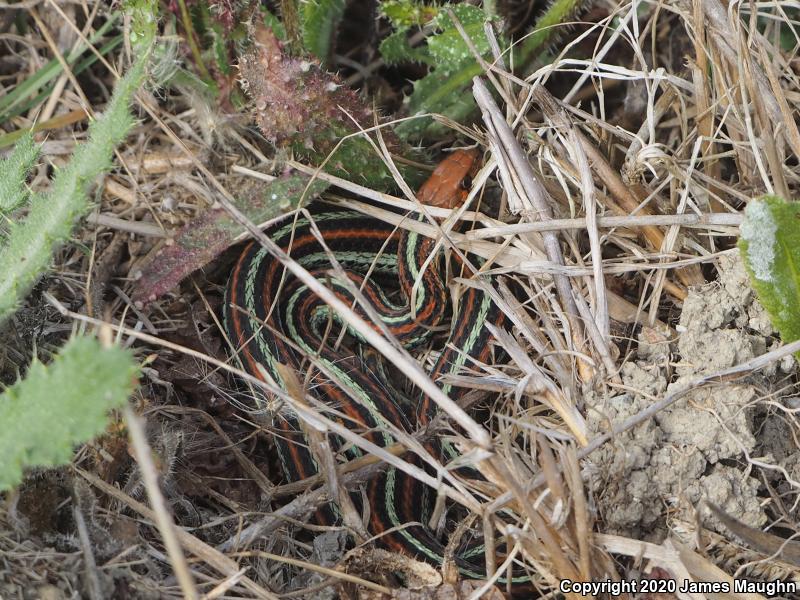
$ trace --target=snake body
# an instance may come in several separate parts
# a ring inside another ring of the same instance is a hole
[[[322,300],[286,272],[280,263],[256,243],[248,244],[235,265],[228,284],[225,313],[226,330],[244,368],[253,375],[264,379],[264,371],[279,385],[285,386],[280,366],[285,365],[302,374],[310,367],[303,357],[315,357],[310,391],[331,410],[326,416],[359,431],[364,438],[382,447],[395,443],[386,424],[410,432],[428,424],[436,412],[427,396],[410,401],[373,362],[337,342],[336,317]],[[313,224],[305,215],[267,230],[269,237],[369,321],[362,307],[352,299],[351,288],[331,274],[330,251],[391,333],[409,349],[430,341],[434,331],[445,323],[448,307],[443,260],[430,260],[435,244],[434,240],[354,211],[323,207],[313,212]],[[387,548],[410,554],[438,566],[444,562],[444,545],[425,527],[416,523],[425,522],[429,502],[427,493],[415,479],[390,467],[383,475],[372,479],[367,488],[369,516],[368,529]],[[469,286],[461,297],[452,320],[449,337],[430,374],[434,381],[460,370],[467,361],[485,362],[491,358],[490,334],[485,323],[500,323],[503,317],[483,292]],[[441,164],[417,195],[425,204],[451,207],[464,200],[464,181],[475,168],[476,153],[459,150]],[[285,478],[294,481],[313,476],[319,471],[294,415],[281,413],[275,417],[276,442]],[[483,548],[473,543],[453,558],[463,578],[484,579]],[[468,390],[443,383],[440,387],[455,400]],[[338,450],[350,460],[360,455],[356,448],[343,447],[340,439]],[[393,295],[385,290],[392,286],[401,290]]]

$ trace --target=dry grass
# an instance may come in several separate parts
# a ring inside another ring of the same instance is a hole
[[[676,579],[725,580],[738,576],[800,580],[795,566],[778,561],[748,564],[755,556],[703,527],[700,505],[665,497],[658,526],[610,527],[600,499],[608,482],[592,459],[599,449],[625,447],[627,438],[698,387],[741,382],[791,356],[792,345],[714,372],[701,372],[668,392],[631,389],[625,370],[645,337],[661,335],[673,353],[652,366],[675,383],[677,362],[678,318],[691,288],[714,278],[719,257],[737,253],[733,244],[747,199],[770,192],[794,198],[800,179],[800,135],[794,118],[799,104],[795,8],[776,4],[689,0],[664,3],[598,2],[596,23],[577,26],[558,46],[558,55],[523,81],[507,71],[508,56],[497,55],[474,90],[483,118],[463,133],[485,152],[466,205],[456,210],[422,207],[401,178],[402,198],[384,194],[289,160],[286,165],[337,185],[326,200],[438,239],[441,250],[461,255],[472,269],[457,284],[478,286],[490,295],[514,328],[494,334],[510,360],[496,365],[473,364],[451,382],[475,389],[466,407],[451,401],[425,373],[432,356],[411,354],[373,328],[277,247],[237,209],[233,199],[242,179],[271,177],[276,169],[266,145],[241,115],[224,117],[185,90],[139,97],[141,121],[118,154],[120,168],[97,185],[97,207],[73,244],[58,254],[55,268],[9,328],[0,356],[3,378],[10,382],[34,349],[45,354],[73,330],[110,326],[121,344],[135,347],[146,368],[132,409],[148,422],[141,432],[129,415],[133,459],[118,422],[106,438],[78,452],[71,470],[34,475],[0,507],[0,597],[23,597],[23,587],[42,597],[137,595],[292,598],[289,584],[303,566],[319,574],[302,582],[312,592],[335,582],[342,596],[390,594],[392,583],[380,569],[382,559],[352,555],[333,567],[314,565],[309,541],[320,529],[303,521],[331,496],[346,502],[347,494],[389,464],[433,486],[459,509],[472,529],[507,540],[512,560],[527,568],[544,596],[566,579],[587,581],[669,574]],[[424,435],[392,430],[398,445],[381,449],[323,415],[300,383],[287,393],[240,371],[227,359],[218,316],[226,260],[144,312],[130,301],[139,268],[181,226],[213,204],[221,206],[325,300],[384,357],[430,396],[444,413],[439,424],[486,480],[466,480],[425,450]],[[800,457],[799,424],[783,398],[797,394],[794,370],[778,381],[757,377],[760,393],[748,410],[781,418],[790,448],[782,458],[745,448],[731,461],[756,483],[766,514],[792,533],[800,511],[794,459]],[[250,407],[233,388],[233,374],[288,404],[318,431],[333,432],[365,451],[366,458],[338,467],[323,434],[314,445],[329,467],[322,476],[279,485],[265,410]],[[47,100],[2,126],[6,132],[43,123],[44,159],[30,186],[36,190],[84,134],[84,115],[101,109],[113,76],[103,69],[79,82],[68,68]],[[59,56],[75,41],[77,22],[93,30],[83,11],[109,7],[47,2],[17,5],[16,15],[35,25],[22,39],[12,33],[9,8],[0,4],[0,44],[17,52],[4,58],[0,83],[7,91],[36,71],[44,56]],[[589,418],[626,393],[647,403],[616,420]],[[352,506],[347,524],[360,543],[371,541]],[[493,194],[500,198],[500,216],[490,216],[482,199]],[[376,131],[367,132],[388,165],[393,161]],[[403,459],[403,448],[419,454],[427,471]],[[489,594],[490,583],[474,585],[464,598]],[[395,558],[391,568],[411,574],[418,567]],[[487,551],[489,573],[506,569]],[[472,412],[472,404],[490,398],[490,408]],[[481,227],[457,231],[458,219]],[[122,48],[108,62],[125,64]],[[781,48],[781,30],[795,41]],[[396,212],[427,215],[422,222]]]

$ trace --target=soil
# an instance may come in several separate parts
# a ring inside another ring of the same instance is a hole
[[[659,543],[693,521],[705,498],[752,527],[761,527],[768,521],[764,500],[766,483],[796,495],[800,452],[787,420],[793,399],[781,398],[781,388],[798,367],[792,356],[743,380],[709,385],[691,390],[686,397],[590,456],[583,466],[596,497],[603,530]],[[778,343],[766,314],[755,297],[738,254],[728,254],[719,259],[719,281],[689,290],[674,337],[662,330],[645,330],[638,335],[639,348],[623,365],[620,375],[623,385],[602,397],[590,393],[586,416],[594,432],[603,432],[700,375],[708,374],[759,356]],[[705,526],[723,532],[721,525],[704,508],[701,512]]]

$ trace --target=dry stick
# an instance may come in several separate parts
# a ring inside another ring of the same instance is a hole
[[[597,220],[598,226],[604,228],[617,228],[654,227],[676,225],[683,227],[739,226],[742,220],[740,213],[720,213],[669,215],[638,215],[600,216]],[[494,220],[479,212],[467,211],[461,216],[465,219],[474,219],[484,223],[495,222],[502,226],[502,231],[488,230],[475,230],[464,234],[467,239],[491,238],[500,235],[519,233],[554,231],[565,229],[583,229],[587,226],[584,218],[555,219],[543,221],[513,224],[507,224]],[[317,173],[316,169],[295,161],[287,161],[287,165],[303,173],[314,175],[319,179],[356,194],[383,204],[416,212],[420,210],[416,203],[374,190],[324,172]],[[442,218],[450,217],[454,209],[425,206],[426,211],[432,216]],[[235,165],[232,171],[255,176],[255,172]],[[417,222],[412,219],[405,219],[405,224],[399,226],[412,230]]]
[[[740,364],[709,374],[695,378],[685,384],[679,389],[669,394],[662,399],[636,414],[626,419],[620,424],[614,426],[610,431],[595,438],[585,447],[580,449],[576,454],[579,460],[584,458],[602,446],[615,437],[633,428],[651,418],[656,414],[672,405],[696,388],[711,383],[716,383],[728,381],[739,375],[760,369],[791,354],[800,351],[800,339]],[[505,492],[489,504],[488,510],[493,512],[503,509],[512,499],[511,492]],[[546,481],[541,473],[526,486],[526,491],[530,493]]]
[[[691,179],[702,144],[702,142],[698,137],[695,141],[686,174],[685,183],[675,210],[679,214],[685,213],[689,199],[689,193],[691,186]],[[665,286],[667,271],[656,271],[651,286],[653,291],[650,301],[649,323],[652,325],[657,317],[663,291]],[[680,227],[672,226],[667,231],[661,247],[662,252],[672,251],[678,242]],[[698,266],[692,268],[695,275],[702,276]]]
[[[77,27],[71,18],[68,17],[60,6],[53,0],[49,0],[47,4],[59,14],[65,24],[74,31],[77,37],[75,42],[70,50],[71,53],[77,50],[82,43],[93,53],[102,60],[102,62],[117,79],[119,75],[113,68],[89,41],[86,35],[93,27],[94,20],[102,3],[95,3],[91,13],[88,17],[82,30]],[[69,71],[65,71],[58,79],[43,111],[39,114],[39,118],[46,120],[51,117],[56,107],[68,79],[74,83],[76,77]]]
[[[183,546],[210,565],[222,574],[229,577],[239,574],[240,568],[237,563],[207,544],[181,528],[176,528],[175,532],[178,539]],[[155,511],[92,473],[73,467],[75,471],[90,483],[108,495],[124,504],[146,519],[156,521]],[[267,600],[278,600],[278,597],[263,588],[249,578],[243,577],[240,583],[257,597]]]
[[[73,514],[75,521],[79,539],[83,553],[83,559],[86,572],[88,595],[91,600],[101,600],[103,596],[102,590],[98,576],[98,570],[88,530],[84,516],[80,507],[76,504],[73,509]]]
[[[492,261],[499,266],[488,273],[501,273],[510,268],[539,277],[548,274],[560,274],[569,277],[584,277],[593,275],[592,267],[572,265],[564,266],[554,265],[544,258],[537,258],[530,249],[526,251],[514,246],[503,245],[503,250],[496,252],[501,245],[491,242],[486,242],[482,245],[476,241],[469,245],[469,252]],[[625,273],[642,270],[666,270],[707,262],[714,256],[737,251],[733,249],[698,257],[683,259],[674,259],[668,263],[663,262],[664,258],[673,258],[673,254],[661,254],[643,255],[636,258],[641,261],[659,261],[655,263],[644,262],[634,263],[616,263],[604,266],[604,273],[609,274]],[[437,236],[437,229],[429,224],[414,220],[410,221],[402,215],[355,201],[342,199],[331,204],[355,209],[389,223],[421,234],[433,238]],[[456,242],[467,241],[466,234],[452,232],[448,235]],[[493,289],[489,287],[484,290],[496,300]],[[495,235],[502,235],[504,230],[498,228]],[[609,297],[619,299],[609,292]]]
[[[56,84],[56,91],[60,86],[62,89],[68,79],[73,86],[76,94],[78,96],[84,110],[89,114],[93,114],[91,104],[88,100],[65,58],[50,34],[49,30],[39,16],[35,8],[29,11],[30,14],[52,51],[64,71],[60,77]],[[48,101],[48,111],[52,100]],[[49,119],[51,115],[45,117]]]
[[[87,37],[97,12],[101,4],[97,3],[82,29],[78,28],[74,22],[66,15],[55,0],[48,0],[48,5],[59,13],[64,22],[76,35],[77,39],[71,50],[72,51],[77,49],[81,40],[86,47],[117,80],[120,76],[114,66],[108,62],[104,55],[99,52],[95,46],[90,43]]]
[[[546,198],[546,192],[536,177],[511,129],[484,83],[477,76],[473,81],[473,94],[482,112],[484,121],[489,129],[495,131],[503,148],[511,160],[525,192],[537,211],[539,220],[545,221],[552,218],[552,212]],[[554,279],[559,298],[567,314],[577,318],[578,313],[572,296],[571,286],[567,277],[555,274]],[[563,266],[564,262],[557,234],[548,231],[542,233],[546,254],[552,263]]]
[[[584,493],[584,488],[580,472],[580,465],[573,446],[566,446],[563,451],[561,463],[566,465],[566,478],[572,494],[572,503],[575,528],[575,536],[578,541],[580,574],[583,581],[591,580],[591,562],[590,547],[593,535],[589,511]]]
[[[86,221],[93,225],[105,227],[114,230],[122,231],[139,235],[146,237],[167,238],[168,236],[161,228],[153,224],[140,221],[133,221],[117,217],[111,214],[103,213],[100,214],[92,213],[86,217]]]
[[[794,119],[793,111],[789,106],[777,75],[763,46],[759,44],[758,46],[762,62],[774,94],[783,116],[783,121],[781,124],[785,126],[786,134],[790,141],[789,144],[795,152],[800,148],[800,133]]]
[[[615,381],[621,381],[617,373],[618,369],[611,355],[608,336],[604,336],[597,327],[596,321],[597,317],[592,312],[583,296],[579,294],[575,294],[574,298],[579,312],[584,322],[586,334],[595,346],[595,351],[599,354],[607,373],[608,377]]]
[[[630,228],[656,226],[673,226],[701,228],[717,227],[739,227],[743,219],[742,214],[725,212],[700,214],[690,213],[675,215],[640,215],[618,216],[597,216],[597,226],[601,228]],[[475,230],[465,234],[465,240],[491,238],[501,235],[510,235],[522,233],[565,230],[580,230],[586,228],[586,218],[570,218],[568,219],[554,219],[549,221],[511,224],[500,224],[497,228]],[[724,232],[727,236],[730,232]]]
[[[716,113],[711,101],[709,60],[706,51],[705,27],[703,26],[702,5],[702,0],[692,0],[693,6],[693,12],[692,16],[695,33],[693,37],[695,62],[690,64],[697,114],[695,118],[698,134],[706,140],[701,149],[703,157],[702,168],[706,173],[714,179],[721,179],[721,163],[715,156],[717,148],[714,138],[714,125]],[[712,210],[717,211],[723,210],[725,206],[716,196],[721,192],[717,185],[710,188],[709,205]],[[661,98],[655,105],[660,105]]]
[[[496,134],[505,154],[509,157],[524,192],[531,201],[538,214],[538,219],[544,221],[552,219],[552,213],[546,197],[546,192],[536,177],[521,147],[490,93],[480,78],[476,77],[473,81],[473,94],[481,111],[488,130]],[[568,278],[562,273],[554,273],[553,278],[559,299],[569,322],[577,349],[582,349],[584,342],[583,333],[578,310],[572,295],[572,288]],[[562,268],[565,264],[557,234],[553,232],[543,232],[542,237],[546,254],[551,262]],[[578,359],[577,364],[583,380],[588,381],[593,377],[593,370],[585,361]]]
[[[755,93],[752,97],[754,110],[760,134],[758,141],[766,156],[769,171],[776,194],[786,199],[790,197],[789,189],[783,173],[783,162],[779,155],[778,142],[779,138],[775,134],[773,124],[766,113],[762,98]],[[744,39],[740,43],[743,52],[747,52],[747,46]],[[747,70],[753,67],[750,61],[746,61],[744,65]],[[781,143],[781,150],[786,146]]]
[[[344,572],[285,556],[278,555],[263,551],[251,551],[247,552],[238,552],[233,555],[237,557],[254,557],[265,558],[274,561],[310,570],[328,576],[328,578],[336,578],[356,584],[379,592],[383,595],[389,596],[393,595],[393,590],[384,586]]]
[[[705,0],[701,3],[705,15],[710,25],[709,30],[717,48],[729,63],[733,66],[737,65],[739,53],[735,47],[731,44],[731,40],[738,40],[739,36],[734,32],[726,10],[718,0]],[[791,125],[784,122],[782,111],[770,88],[768,78],[758,66],[750,64],[750,70],[758,92],[764,102],[770,118],[775,124],[780,123],[787,127],[795,126],[792,119]],[[788,137],[789,141],[795,154],[800,155],[800,147],[796,146],[796,139],[793,135]]]
[[[594,171],[600,178],[624,211],[631,213],[636,211],[649,213],[649,209],[641,207],[638,198],[623,181],[619,173],[609,165],[606,159],[600,152],[581,132],[576,130],[575,133]],[[544,88],[537,86],[531,90],[531,95],[542,111],[556,126],[565,129],[569,128],[569,122],[562,108],[562,104],[558,101]],[[665,237],[663,233],[658,227],[643,227],[643,235],[657,251],[661,248]],[[668,280],[665,283],[665,288],[676,297],[682,300],[686,298],[686,291]],[[679,269],[675,274],[687,285],[700,282],[700,278]]]
[[[762,182],[768,194],[775,194],[761,155],[759,141],[754,130],[753,117],[754,107],[758,103],[757,92],[748,83],[754,82],[751,70],[752,65],[749,59],[746,40],[745,41],[737,28],[736,37],[739,48],[736,54],[737,62],[731,66],[736,68],[738,75],[738,83],[741,100],[740,106],[748,144]],[[751,106],[751,97],[753,101]]]
[[[570,127],[569,132],[570,147],[580,178],[586,221],[594,274],[593,278],[595,290],[595,303],[594,320],[602,337],[602,354],[606,357],[610,357],[610,352],[608,348],[610,327],[608,312],[608,305],[603,268],[602,246],[600,240],[597,224],[597,216],[596,212],[597,204],[594,186],[587,158],[578,139],[574,127]]]
[[[148,497],[153,508],[154,519],[164,542],[169,559],[185,598],[194,599],[199,597],[176,533],[177,529],[172,521],[158,483],[158,476],[140,418],[133,411],[128,404],[124,408],[124,414],[136,460],[139,465]]]
[[[226,578],[205,594],[202,600],[214,600],[223,595],[234,587],[238,585],[247,569],[242,567],[237,573],[227,576]]]

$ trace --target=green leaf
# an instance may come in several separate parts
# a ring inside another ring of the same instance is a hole
[[[433,60],[426,47],[413,48],[409,43],[408,36],[408,29],[404,28],[394,32],[384,39],[379,46],[380,53],[387,65],[395,65],[403,62],[410,61],[433,65]]]
[[[108,410],[122,405],[133,391],[137,368],[130,353],[117,347],[103,349],[95,338],[77,337],[69,341],[48,366],[34,360],[25,378],[6,390],[0,398],[0,491],[10,489],[21,481],[24,469],[31,467],[50,467],[67,463],[71,460],[75,445],[88,441],[106,428]]]
[[[770,315],[772,322],[786,344],[800,339],[800,203],[786,201],[773,195],[752,201],[746,207],[739,245],[751,281],[761,303]]]
[[[487,17],[485,10],[468,4],[444,4],[438,7],[426,7],[428,11],[433,11],[432,22],[437,32],[428,37],[427,48],[412,53],[397,40],[387,42],[386,48],[391,54],[384,59],[395,63],[405,60],[420,60],[420,56],[428,56],[424,61],[432,66],[428,75],[415,82],[413,92],[407,100],[407,111],[409,115],[440,114],[460,123],[467,123],[478,111],[469,88],[475,76],[481,75],[483,71],[449,15],[449,11],[453,12],[480,55],[489,61],[490,47],[482,26]],[[581,0],[557,0],[551,3],[534,28],[516,47],[513,55],[515,69],[525,72],[562,28],[557,26],[568,20],[582,4]],[[428,117],[408,120],[397,125],[396,132],[403,140],[416,140],[440,137],[444,132],[444,126]],[[390,19],[398,32],[414,24],[419,25],[428,21],[413,11],[415,3],[408,0],[392,0],[383,4],[382,10]],[[508,47],[508,41],[499,35],[498,41],[502,50]]]
[[[11,212],[23,204],[28,195],[25,180],[29,171],[39,156],[40,148],[34,141],[32,134],[28,133],[20,138],[10,156],[4,160],[0,160],[0,216]]]
[[[458,122],[464,122],[477,108],[472,95],[468,90],[473,77],[482,73],[482,68],[475,59],[471,50],[451,19],[449,11],[453,13],[480,55],[488,56],[490,49],[489,43],[482,27],[487,15],[480,8],[465,4],[458,5],[446,4],[438,8],[432,21],[438,33],[430,36],[425,49],[411,49],[406,42],[406,47],[401,46],[398,41],[392,40],[387,47],[392,61],[415,60],[430,64],[432,68],[428,75],[415,82],[413,92],[407,100],[407,110],[410,115],[433,113],[442,114]],[[443,126],[434,122],[429,117],[405,121],[396,126],[395,130],[402,139],[415,139],[441,135]],[[504,45],[506,40],[501,39],[500,43]]]
[[[528,36],[527,35],[518,51],[517,59],[519,64],[527,65],[534,61],[544,50],[565,28],[560,26],[570,20],[582,4],[581,0],[556,0],[550,4],[547,10],[537,21],[536,25]]]
[[[26,294],[50,264],[53,251],[68,239],[76,221],[89,209],[88,187],[96,177],[109,168],[114,149],[124,139],[134,122],[128,107],[132,97],[143,81],[155,38],[155,3],[150,0],[137,0],[129,4],[132,15],[131,41],[137,58],[127,74],[117,82],[111,99],[104,113],[89,125],[87,142],[77,146],[68,164],[55,173],[50,191],[46,194],[33,194],[26,219],[19,223],[12,223],[6,243],[0,252],[0,323],[10,317]]]
[[[437,7],[425,5],[414,0],[384,0],[381,4],[381,11],[385,17],[389,19],[396,28],[402,29],[414,26],[422,26],[435,17],[439,9]]]
[[[474,57],[462,35],[460,34],[447,11],[442,10],[432,21],[441,32],[428,40],[428,47],[436,63],[446,69],[461,65],[465,61],[474,62]],[[490,47],[489,42],[484,32],[483,24],[486,19],[486,15],[480,8],[466,4],[462,4],[449,7],[476,48],[479,54],[483,56],[489,53]]]
[[[332,48],[337,28],[344,12],[346,5],[345,0],[307,0],[301,4],[302,13],[301,17],[303,41],[305,50],[315,56],[324,63],[328,63],[332,53]]]
[[[284,25],[278,16],[266,9],[262,9],[263,24],[274,32],[275,36],[281,41],[286,42],[287,37]]]

